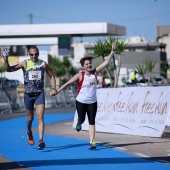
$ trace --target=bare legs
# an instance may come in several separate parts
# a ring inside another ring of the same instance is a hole
[[[27,121],[26,121],[28,132],[31,133],[32,131],[31,130],[32,126],[32,122],[34,118],[34,111],[32,110],[26,110],[27,116]]]
[[[45,105],[43,104],[44,105],[40,105],[36,106],[36,114],[38,122],[39,137],[40,140],[43,140],[45,126],[44,121],[44,115]]]
[[[95,125],[89,125],[89,129],[90,141],[93,141],[95,137]]]
[[[45,105],[44,104],[38,105],[36,107],[36,114],[38,122],[39,139],[39,140],[43,140],[44,131],[45,127],[44,122],[44,115]],[[29,134],[31,132],[32,122],[34,118],[34,111],[32,110],[26,110],[26,111],[28,118],[27,116],[27,121],[26,121]]]
[[[96,149],[96,144],[94,140],[95,134],[95,125],[89,125],[89,130],[90,140],[90,144],[89,149],[91,150]]]

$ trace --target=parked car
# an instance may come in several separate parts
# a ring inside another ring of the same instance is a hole
[[[156,84],[163,84],[167,83],[167,81],[164,77],[160,76],[156,77],[153,77],[153,83]]]
[[[2,87],[3,86],[8,88],[9,87],[15,87],[23,85],[19,80],[11,79],[13,80],[5,78],[0,78],[0,87]]]
[[[151,85],[159,85],[167,83],[167,80],[162,76],[154,76],[156,77],[151,77],[150,84]],[[146,83],[142,78],[138,80],[138,84],[146,84]],[[146,78],[147,83],[148,82],[148,78]]]

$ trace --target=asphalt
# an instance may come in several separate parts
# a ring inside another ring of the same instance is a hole
[[[139,158],[143,158],[147,160],[152,160],[158,162],[160,162],[164,164],[169,165],[169,170],[170,168],[170,128],[168,127],[167,126],[162,137],[161,138],[145,137],[130,135],[117,134],[107,133],[96,132],[96,136],[95,139],[97,143],[103,146],[105,146],[113,149],[130,155]],[[89,133],[86,131],[82,131],[78,132],[74,129],[72,128],[73,118],[72,118],[60,121],[51,123],[46,125],[45,130],[45,134],[56,136],[66,137],[73,138],[81,140],[89,141]],[[8,158],[1,155],[0,156],[0,169],[11,169],[20,170],[22,169],[24,170],[31,169],[26,167],[8,159]],[[48,114],[55,114],[53,115],[62,114],[71,114],[75,113],[75,107],[73,106],[71,107],[64,107],[58,108],[46,109],[45,113]],[[25,116],[25,112],[16,112],[13,114],[8,114],[0,115],[0,121],[8,120],[12,120],[14,118],[19,118]],[[37,127],[33,127],[33,132],[38,132],[38,131]]]

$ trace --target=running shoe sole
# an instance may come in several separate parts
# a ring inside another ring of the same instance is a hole
[[[89,147],[89,150],[93,150],[97,148],[96,145],[92,145],[92,143]]]
[[[28,142],[30,145],[34,145],[34,141],[32,133],[29,134],[27,131],[27,138]]]
[[[45,144],[42,140],[42,142],[40,142],[38,146],[38,150],[43,150],[45,148]]]
[[[76,130],[79,132],[80,131],[82,127],[81,128],[81,124],[77,124],[76,126]]]

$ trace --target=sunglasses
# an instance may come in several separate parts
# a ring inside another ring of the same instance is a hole
[[[28,54],[31,56],[35,56],[33,55],[38,56],[39,54],[39,53],[36,53],[32,54]]]

